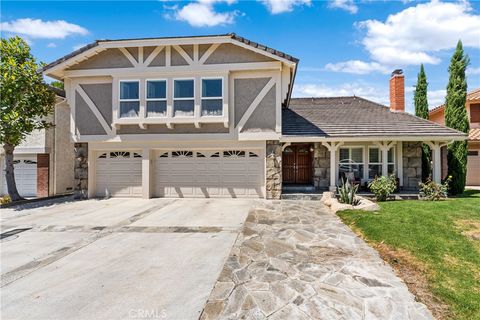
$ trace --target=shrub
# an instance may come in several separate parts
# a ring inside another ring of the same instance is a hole
[[[450,175],[444,182],[443,184],[440,184],[433,182],[430,177],[425,183],[419,183],[419,187],[420,191],[419,194],[421,199],[425,200],[434,201],[445,199],[448,197],[449,185],[452,177]]]
[[[368,185],[370,190],[375,196],[377,201],[386,201],[389,196],[395,191],[396,187],[396,176],[392,175],[388,177],[385,176],[377,177],[372,181]]]
[[[11,202],[11,199],[9,195],[4,195],[6,196],[0,197],[0,204],[6,204]]]
[[[358,189],[358,185],[352,185],[346,178],[345,182],[342,178],[342,185],[341,187],[337,187],[337,192],[339,195],[339,202],[346,204],[354,205],[354,206],[358,204],[360,200],[356,198],[356,196]]]

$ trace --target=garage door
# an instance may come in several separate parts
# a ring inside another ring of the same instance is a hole
[[[264,163],[262,150],[173,150],[160,152],[156,155],[155,166],[155,184],[156,196],[165,197],[222,197],[227,198],[264,197]]]
[[[20,195],[24,197],[35,197],[37,193],[37,166],[36,155],[31,156],[14,156],[14,169],[16,185]],[[7,194],[8,192],[5,175],[5,169],[3,169],[2,174],[2,194]]]
[[[140,152],[124,151],[109,151],[107,152],[101,152],[97,153],[96,170],[96,195],[104,197],[116,196],[125,197],[136,197],[142,195],[142,157]]]
[[[480,186],[480,150],[469,150],[468,152],[467,173],[467,185],[476,186]]]

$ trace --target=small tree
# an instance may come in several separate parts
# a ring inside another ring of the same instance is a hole
[[[64,87],[64,83],[60,81],[52,81],[50,84],[50,86],[60,89],[62,89],[63,91]]]
[[[44,119],[53,111],[55,99],[54,93],[50,91],[43,81],[42,75],[38,72],[39,66],[31,54],[28,44],[18,36],[7,39],[1,39],[0,51],[1,55],[0,76],[0,143],[4,148],[6,163],[6,177],[8,192],[13,202],[22,199],[17,190],[14,177],[13,154],[15,148],[34,130],[47,128],[53,125]]]
[[[424,119],[428,119],[428,106],[427,89],[428,85],[426,76],[423,64],[421,64],[420,71],[418,75],[417,83],[415,88],[414,95],[415,115],[419,117]],[[422,144],[422,181],[426,181],[430,177],[431,173],[431,155],[429,146],[425,144]]]
[[[455,51],[452,57],[449,68],[449,81],[447,87],[447,93],[445,105],[445,122],[447,126],[465,133],[469,132],[469,123],[465,105],[466,101],[467,85],[465,71],[469,63],[469,59],[463,50],[462,42],[459,40]],[[448,175],[453,177],[450,187],[451,194],[460,194],[464,192],[466,181],[467,151],[467,141],[456,141],[448,145],[447,159],[448,165]]]

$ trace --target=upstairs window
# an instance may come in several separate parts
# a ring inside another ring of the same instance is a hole
[[[201,109],[201,116],[222,116],[223,110],[223,82],[221,78],[219,79],[202,79],[202,86]]]
[[[480,123],[480,104],[471,104],[470,107],[470,122],[473,123]]]
[[[166,85],[166,80],[146,80],[146,101],[147,117],[166,117],[167,113]]]
[[[194,80],[174,80],[174,98],[173,103],[174,115],[175,117],[194,116],[194,107],[195,103],[194,98]]]
[[[139,81],[120,81],[120,86],[119,90],[120,98],[119,96],[120,106],[120,118],[125,118],[138,117],[139,115],[140,102],[139,97]]]

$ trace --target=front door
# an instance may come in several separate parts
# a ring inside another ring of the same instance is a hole
[[[285,148],[283,152],[282,161],[282,165],[283,183],[288,184],[310,184],[312,175],[311,173],[312,163],[310,148],[308,145],[292,145]]]

